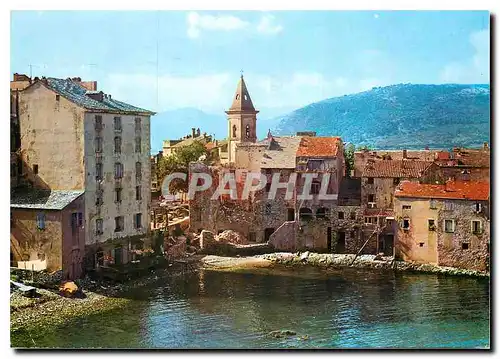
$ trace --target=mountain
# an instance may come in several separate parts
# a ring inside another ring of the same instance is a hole
[[[290,135],[300,131],[316,131],[318,136],[341,136],[345,142],[351,142],[357,145],[366,145],[377,149],[400,148],[417,149],[426,147],[435,148],[450,148],[456,146],[477,147],[490,140],[490,85],[471,85],[449,84],[437,85],[399,84],[385,87],[375,87],[368,91],[328,99],[303,107],[277,119],[280,123],[274,128],[273,135]]]
[[[206,132],[213,135],[218,139],[222,139],[227,137],[227,117],[223,110],[218,114],[209,113],[193,108],[183,108],[169,111],[161,112],[151,118],[151,153],[156,153],[162,149],[163,140],[170,139],[177,139],[191,133],[191,127],[200,128],[201,133]],[[278,123],[278,115],[289,112],[292,108],[265,108],[260,110],[257,116],[257,137],[264,138],[267,134],[268,130],[275,127]]]

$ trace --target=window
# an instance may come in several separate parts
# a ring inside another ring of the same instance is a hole
[[[436,200],[432,199],[430,201],[430,209],[435,209],[437,208],[436,204]]]
[[[141,186],[136,186],[136,200],[140,200],[142,199],[141,192]]]
[[[311,209],[309,208],[300,208],[299,213],[299,218],[302,220],[307,220],[312,218],[313,213]]]
[[[473,220],[471,223],[471,230],[473,234],[481,234],[482,232],[482,222],[479,220]]]
[[[424,245],[424,242],[420,242],[419,245],[421,247],[425,246]]]
[[[265,213],[266,215],[270,215],[272,211],[272,207],[270,203],[266,203],[265,208]]]
[[[250,139],[250,126],[248,125],[246,125],[246,129],[245,132],[247,140],[249,137]]]
[[[121,163],[115,163],[115,177],[116,179],[124,177],[123,176],[123,164]]]
[[[60,95],[58,94],[55,95],[55,100],[58,101],[60,101]]]
[[[256,233],[254,232],[249,232],[249,242],[256,242]]]
[[[455,221],[453,220],[445,219],[444,222],[444,229],[446,233],[453,233],[455,230]]]
[[[307,163],[307,169],[310,170],[321,170],[323,163],[323,161],[321,160],[308,160]]]
[[[397,186],[397,184],[398,186],[400,182],[400,178],[394,178],[393,181],[393,185]]]
[[[374,178],[370,177],[368,177],[367,180],[367,184],[373,184],[374,182]]]
[[[118,136],[114,138],[114,152],[117,153],[121,153],[121,149],[122,141],[121,137]]]
[[[41,230],[44,230],[45,228],[45,214],[43,213],[38,213],[37,216],[37,228]]]
[[[100,137],[96,137],[95,140],[95,152],[98,153],[102,152],[102,138]]]
[[[137,153],[141,153],[141,137],[136,137],[135,140],[135,152]]]
[[[137,180],[141,180],[142,178],[142,166],[141,162],[136,162],[135,168],[136,170],[136,178]]]
[[[103,191],[101,190],[97,190],[96,193],[96,206],[99,206],[103,204]]]
[[[102,180],[103,178],[103,164],[101,163],[96,163],[96,180]]]
[[[344,212],[338,212],[338,219],[344,219]]]
[[[462,243],[462,250],[468,250],[469,248],[469,243]]]
[[[141,213],[137,213],[136,215],[135,213],[135,217],[134,224],[136,229],[138,229],[142,228],[142,215]]]
[[[409,230],[410,226],[410,220],[408,218],[404,218],[406,219],[403,219],[402,226],[403,230]]]
[[[120,131],[122,130],[122,126],[121,117],[114,117],[114,130],[116,131]]]
[[[77,229],[83,227],[83,214],[80,212],[75,212],[71,214],[71,223],[72,233],[75,233]]]
[[[102,130],[103,126],[102,120],[102,116],[98,115],[96,115],[95,118],[95,130],[99,131]]]
[[[236,100],[239,100],[240,96],[238,93],[236,96]]]
[[[33,171],[36,176],[38,173],[39,168],[37,164],[34,164],[33,167]]]
[[[115,189],[115,202],[121,202],[122,198],[122,188],[118,187],[116,188]]]
[[[365,217],[365,224],[377,224],[377,217]]]
[[[141,131],[141,118],[137,117],[139,118],[135,118],[135,131],[136,133],[140,133]]]
[[[353,210],[351,213],[350,211],[350,218],[351,220],[355,220],[356,218],[356,214]]]
[[[311,194],[315,195],[319,194],[321,185],[320,182],[316,181],[313,181],[311,185]]]
[[[411,205],[402,205],[402,209],[405,210],[410,210],[411,209]]]
[[[267,193],[270,192],[271,184],[272,183],[266,183],[266,189],[265,189]]]
[[[350,238],[354,239],[355,237],[355,231],[351,231],[350,234]]]
[[[124,217],[122,216],[117,216],[119,217],[115,217],[115,232],[119,232],[123,231],[124,227]]]
[[[77,217],[77,224],[79,228],[83,227],[83,214],[84,213],[78,212]]]
[[[374,194],[369,194],[368,197],[368,202],[375,202],[375,198]]]
[[[428,230],[431,231],[435,231],[435,220],[433,219],[428,219]]]
[[[294,208],[288,208],[287,211],[287,221],[294,221],[295,219],[295,212]]]
[[[237,137],[236,136],[236,129],[237,131],[236,125],[233,125],[232,129],[233,131],[233,138]]]
[[[103,234],[103,219],[96,219],[96,234],[99,235]]]
[[[449,201],[446,201],[445,204],[445,210],[453,210],[454,206],[453,207],[453,202]]]
[[[475,203],[474,207],[474,211],[477,213],[481,212],[482,208],[480,207],[482,207],[480,203]]]

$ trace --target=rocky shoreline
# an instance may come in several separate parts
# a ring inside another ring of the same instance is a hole
[[[333,254],[306,252],[299,253],[278,252],[280,253],[261,254],[255,257],[267,260],[271,262],[288,266],[297,266],[308,265],[320,267],[337,268],[346,268],[344,267],[375,269],[381,269],[399,271],[461,276],[489,278],[491,273],[472,270],[449,267],[445,267],[428,264],[423,264],[393,260],[393,257],[389,257],[372,255],[359,255],[354,262],[355,254]]]

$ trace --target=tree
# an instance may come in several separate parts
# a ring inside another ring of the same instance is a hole
[[[351,171],[354,170],[354,156],[355,148],[354,144],[350,143],[344,150],[344,156],[345,160],[346,172],[347,177],[351,177]]]
[[[194,141],[193,143],[179,148],[173,153],[171,155],[162,157],[159,161],[158,166],[158,178],[160,183],[162,183],[165,177],[170,174],[177,172],[188,174],[189,163],[200,160],[205,163],[210,162],[209,154],[202,142]],[[180,192],[186,193],[188,190],[188,185],[187,180],[185,181],[178,179],[173,179],[169,185],[169,192],[173,194]]]

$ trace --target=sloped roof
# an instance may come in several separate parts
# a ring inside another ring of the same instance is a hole
[[[489,199],[490,185],[488,182],[482,181],[450,181],[445,184],[441,185],[422,184],[408,181],[403,181],[394,193],[396,197],[430,198],[439,199],[466,199],[471,200],[486,201]]]
[[[110,96],[104,96],[102,101],[95,100],[86,95],[86,93],[93,93],[81,85],[69,79],[47,78],[45,83],[44,79],[36,81],[43,83],[50,89],[64,97],[75,104],[88,110],[115,113],[147,115],[154,115],[155,113],[111,98]]]
[[[257,113],[251,99],[242,75],[239,80],[232,104],[230,108],[227,112],[248,112]]]
[[[61,210],[75,200],[85,192],[82,190],[51,190],[29,189],[25,189],[16,191],[11,194],[11,208],[35,209],[54,210]]]
[[[336,157],[338,153],[341,142],[341,137],[321,137],[303,136],[296,154],[298,157]]]
[[[467,149],[461,148],[459,149],[454,149],[454,155],[455,159],[459,160],[460,164],[473,167],[490,167],[490,150],[478,149]]]
[[[364,168],[362,175],[363,177],[396,178],[418,178],[422,176],[422,174],[433,162],[428,161],[408,160],[380,160],[367,163]]]
[[[256,143],[260,145],[268,145],[264,152],[261,158],[260,168],[267,168],[292,169],[296,168],[296,153],[301,141],[301,137],[295,136],[285,136],[281,137],[272,137],[272,140],[267,138],[264,140]]]
[[[170,147],[177,148],[178,148],[191,145],[192,144],[196,141],[202,143],[202,144],[206,144],[208,142],[208,138],[206,136],[200,135],[202,136],[194,137],[195,138],[192,137],[185,139],[177,143]]]

